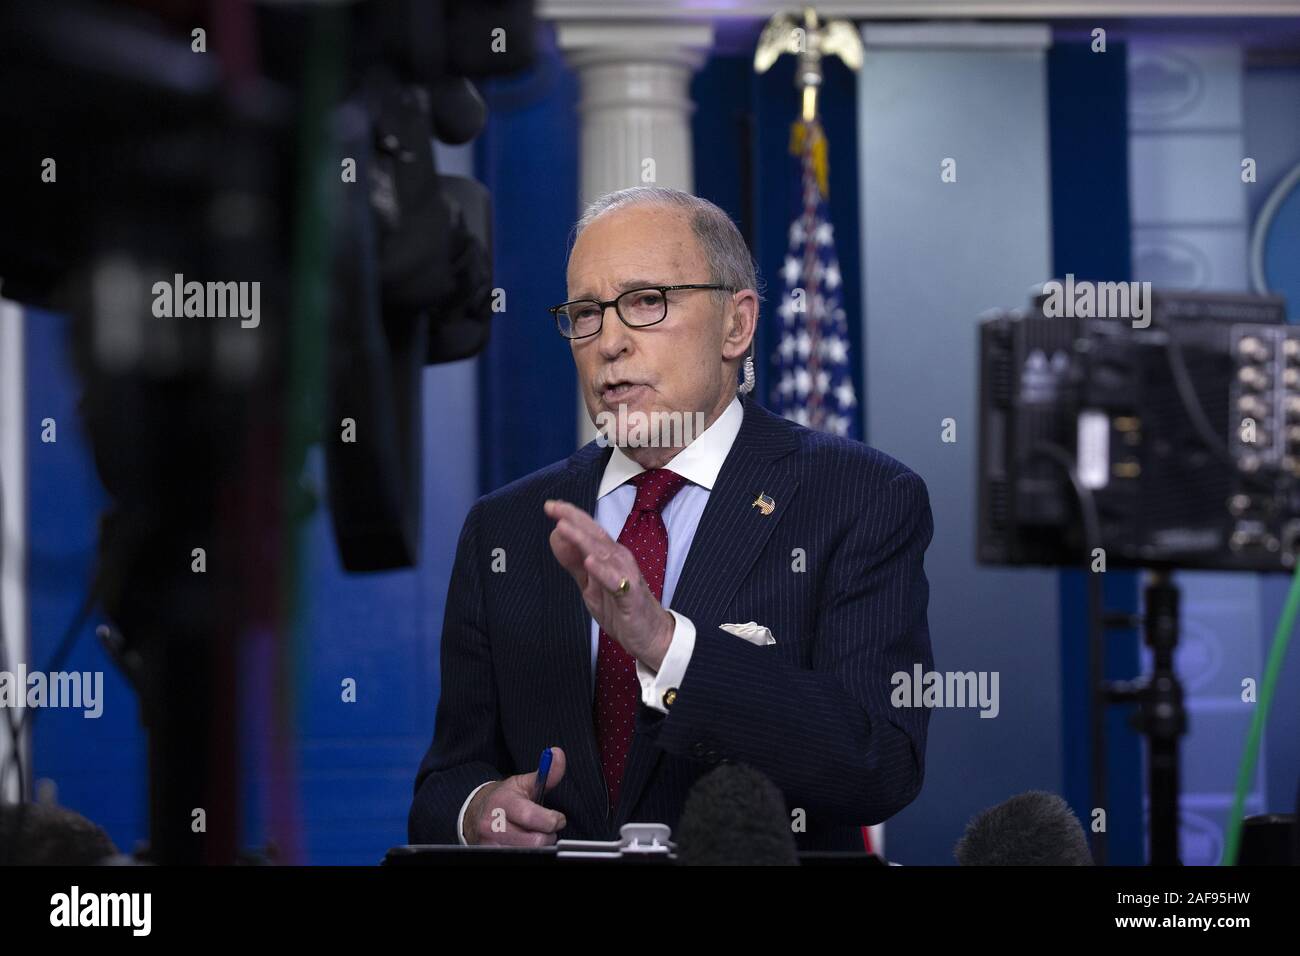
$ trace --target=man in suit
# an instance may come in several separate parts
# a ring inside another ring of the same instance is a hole
[[[912,801],[922,787],[928,711],[891,705],[891,674],[932,669],[923,556],[934,529],[923,479],[878,449],[796,426],[737,394],[760,309],[752,258],[729,216],[707,201],[663,187],[633,187],[593,202],[579,223],[567,271],[569,301],[553,309],[560,333],[569,339],[588,412],[607,437],[478,501],[465,521],[452,574],[441,646],[442,690],[432,744],[419,769],[408,823],[411,842],[541,846],[563,838],[611,839],[626,821],[677,823],[692,782],[722,760],[746,763],[767,774],[785,794],[799,845],[806,849],[862,849],[860,826],[882,822]],[[634,427],[657,414],[704,426],[659,442]],[[538,754],[550,746],[556,755],[542,806],[533,801]]]

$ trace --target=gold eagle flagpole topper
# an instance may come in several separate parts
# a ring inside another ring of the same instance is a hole
[[[802,118],[805,123],[812,123],[817,115],[817,94],[822,81],[822,57],[829,55],[837,56],[851,69],[857,71],[863,63],[863,48],[861,38],[854,24],[847,20],[832,20],[821,24],[814,8],[808,7],[803,10],[802,25],[791,13],[778,13],[771,18],[760,36],[754,58],[754,68],[757,73],[765,73],[783,53],[796,54],[799,58],[795,85],[802,90]]]

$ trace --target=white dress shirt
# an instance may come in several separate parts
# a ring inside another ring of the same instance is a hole
[[[664,466],[688,481],[661,511],[669,539],[662,603],[676,619],[671,644],[656,672],[638,660],[636,668],[644,705],[667,714],[662,698],[667,689],[679,687],[694,649],[696,634],[694,623],[671,608],[671,601],[701,517],[717,477],[742,425],[743,407],[736,397],[717,419]],[[616,445],[607,464],[598,489],[595,520],[612,539],[617,540],[635,502],[636,489],[629,479],[646,470]],[[600,624],[593,619],[590,632],[592,688],[594,698]],[[465,812],[474,796],[488,781],[470,793],[458,814],[457,833],[464,845],[463,824]]]

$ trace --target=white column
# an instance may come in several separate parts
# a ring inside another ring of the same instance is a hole
[[[580,208],[606,192],[641,184],[657,184],[689,191],[693,187],[690,119],[694,108],[688,92],[693,73],[702,63],[713,40],[713,27],[708,23],[668,24],[639,21],[567,21],[557,24],[557,41],[572,68],[579,74],[581,86]]]
[[[0,299],[0,475],[3,521],[0,525],[0,603],[3,607],[4,660],[7,669],[14,671],[18,664],[28,662],[27,554],[27,510],[25,440],[28,433],[25,411],[23,312],[15,303]],[[10,759],[10,742],[7,728],[0,724],[0,767]],[[0,800],[16,799],[19,791],[16,775],[11,773]],[[23,741],[24,766],[30,774],[30,747]],[[12,712],[19,719],[26,712],[21,708]]]
[[[706,23],[662,23],[639,20],[602,21],[568,20],[557,23],[557,42],[581,80],[581,99],[579,105],[581,127],[579,210],[603,194],[630,186],[656,184],[689,191],[693,190],[690,81],[713,42],[713,25]],[[578,415],[580,445],[596,436],[580,397]]]

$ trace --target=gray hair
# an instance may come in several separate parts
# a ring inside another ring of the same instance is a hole
[[[657,185],[639,185],[609,193],[588,204],[574,228],[573,237],[574,242],[594,219],[606,212],[636,205],[657,205],[678,209],[686,213],[689,223],[709,265],[711,282],[737,290],[752,289],[762,300],[762,293],[753,258],[740,232],[727,213],[710,201],[679,190]],[[716,297],[721,301],[729,296],[724,292],[717,292]]]

